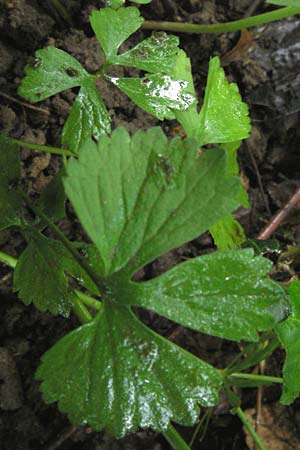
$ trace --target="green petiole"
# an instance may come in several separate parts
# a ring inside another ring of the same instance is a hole
[[[141,28],[145,29],[170,31],[174,32],[193,33],[197,34],[208,33],[223,33],[236,31],[261,25],[280,20],[295,15],[300,14],[300,8],[290,7],[285,7],[269,12],[238,20],[225,23],[222,23],[206,25],[198,24],[161,21],[162,22],[154,21],[146,21],[143,23]]]

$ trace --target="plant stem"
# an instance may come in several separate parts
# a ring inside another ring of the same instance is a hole
[[[173,426],[170,424],[166,431],[162,432],[162,433],[166,440],[167,440],[174,450],[191,450],[190,448]]]
[[[266,450],[266,449],[260,438],[248,420],[244,413],[239,406],[235,410],[235,412],[240,419],[243,424],[251,436],[256,445],[259,450]]]
[[[236,31],[280,20],[290,16],[300,14],[300,7],[284,7],[273,11],[238,20],[225,23],[212,24],[208,25],[196,24],[189,23],[167,22],[145,21],[142,25],[142,29],[160,30],[176,32],[193,33],[199,34],[202,33],[222,33]]]
[[[16,139],[12,139],[13,142],[18,145],[22,147],[27,148],[38,151],[54,154],[66,156],[72,156],[76,157],[76,155],[70,151],[66,149],[64,149],[37,144],[24,141]]]
[[[67,239],[63,232],[45,215],[41,208],[33,204],[33,203],[26,193],[19,189],[18,191],[24,200],[28,207],[32,210],[34,214],[42,219],[49,229],[51,229],[58,239],[59,239],[72,255],[78,263],[85,271],[98,288],[100,292],[105,290],[105,286],[103,282],[100,277],[96,274],[89,264],[78,252],[73,246],[71,242]]]
[[[86,305],[94,309],[95,310],[100,311],[102,308],[103,304],[99,301],[82,292],[83,291],[75,290],[76,293],[81,302]]]
[[[17,263],[17,259],[5,253],[0,251],[0,261],[6,264],[10,267],[13,268],[15,268]]]
[[[228,376],[235,378],[251,380],[256,381],[263,381],[273,383],[278,383],[282,384],[283,382],[283,378],[270,376],[260,375],[251,374],[247,373],[232,373]]]
[[[73,311],[81,323],[87,323],[91,321],[93,317],[92,316],[80,300],[75,295],[72,300],[73,306]],[[77,295],[79,291],[75,291]]]

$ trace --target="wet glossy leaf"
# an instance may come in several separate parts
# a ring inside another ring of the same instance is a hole
[[[182,50],[180,50],[176,57],[176,62],[172,72],[172,76],[176,79],[183,80],[187,82],[186,92],[196,97],[191,68],[191,63],[185,52]],[[197,109],[197,101],[191,105],[190,105],[188,109],[184,111],[176,110],[173,111],[176,118],[182,126],[187,136],[196,136],[199,125],[199,119]]]
[[[35,62],[31,65],[27,65],[25,69],[26,76],[22,79],[20,86],[18,90],[19,95],[33,102],[38,102],[62,91],[81,85],[83,79],[89,76],[88,74],[78,61],[66,52],[54,47],[47,47],[46,49],[38,50],[35,54]]]
[[[55,222],[64,218],[65,216],[65,210],[66,196],[64,191],[64,187],[62,181],[62,177],[65,173],[63,168],[58,172],[56,173],[50,182],[43,191],[38,202],[38,206],[43,209],[44,213],[51,219]]]
[[[123,268],[132,272],[164,253],[198,236],[237,206],[236,198],[240,190],[240,182],[238,178],[226,176],[225,152],[220,149],[214,149],[199,156],[197,140],[190,138],[184,141],[176,137],[169,143],[160,128],[154,128],[145,132],[139,131],[131,139],[125,129],[115,129],[110,138],[102,136],[97,144],[90,142],[80,151],[79,160],[69,160],[67,171],[68,176],[64,181],[66,192],[72,203],[81,222],[99,250],[105,271],[102,275],[107,275]]]
[[[142,78],[111,78],[112,82],[132,100],[140,107],[150,114],[151,114],[161,120],[165,118],[170,119],[174,119],[175,118],[173,110],[187,110],[195,101],[195,97],[187,92],[186,93],[187,82],[183,80],[175,80],[168,75],[160,74],[149,74]]]
[[[139,11],[136,7],[128,7],[126,8],[121,8],[117,10],[110,8],[104,8],[97,11],[93,11],[90,19],[91,25],[104,52],[108,63],[113,63],[117,54],[120,45],[132,34],[139,29],[143,21]]]
[[[108,429],[114,436],[121,437],[128,431],[135,431],[138,427],[164,430],[168,427],[170,419],[185,425],[191,425],[197,420],[199,412],[198,404],[205,406],[215,405],[218,400],[218,393],[221,383],[221,377],[214,368],[179,347],[156,334],[137,320],[129,309],[106,302],[102,312],[97,315],[93,321],[68,334],[43,356],[42,363],[37,373],[37,378],[43,380],[42,389],[46,402],[58,401],[60,410],[67,413],[71,421],[76,424],[89,423],[94,430]]]
[[[148,72],[155,72],[171,74],[173,67],[176,62],[176,56],[179,51],[178,44],[179,46],[179,40],[177,36],[169,35],[163,32],[153,32],[152,36],[142,41],[135,47],[127,52],[117,56],[115,60],[115,64],[135,67]]]
[[[196,258],[178,265],[164,274],[150,281],[132,284],[124,294],[130,304],[147,308],[176,322],[199,331],[224,338],[238,341],[244,339],[250,341],[257,341],[257,332],[270,329],[278,321],[283,319],[286,315],[287,302],[285,292],[278,284],[266,277],[272,266],[270,261],[261,257],[255,257],[252,249],[218,252]]]
[[[0,230],[15,225],[21,225],[21,218],[22,198],[17,194],[16,188],[20,180],[20,162],[18,146],[10,139],[4,135],[0,133]]]
[[[70,148],[73,152],[77,153],[80,147],[84,142],[93,137],[97,140],[102,134],[110,132],[110,117],[104,104],[97,90],[95,82],[92,78],[87,77],[81,84],[81,88],[77,96],[63,129],[62,138],[62,144]]]
[[[292,313],[285,321],[277,325],[275,329],[281,343],[285,349],[286,353],[286,358],[283,369],[283,392],[281,398],[281,403],[287,405],[293,402],[300,395],[300,361],[299,357],[300,349],[300,281],[294,280],[289,289],[290,296],[292,307]]]
[[[19,296],[26,305],[33,303],[36,307],[42,311],[49,311],[54,314],[69,315],[72,306],[73,290],[70,286],[66,275],[70,274],[75,278],[80,279],[90,287],[94,285],[73,257],[59,241],[47,238],[38,232],[30,231],[28,235],[29,242],[18,261],[14,274],[14,289],[18,292]]]
[[[203,105],[199,115],[200,120],[198,134],[201,145],[212,143],[222,143],[238,141],[249,136],[250,128],[250,121],[248,115],[248,107],[241,99],[236,83],[228,83],[225,77],[224,71],[220,66],[220,61],[218,57],[215,57],[210,60],[208,78]]]

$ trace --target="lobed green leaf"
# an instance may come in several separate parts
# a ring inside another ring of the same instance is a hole
[[[197,237],[220,219],[238,206],[236,198],[240,190],[240,179],[226,176],[225,152],[220,149],[211,150],[199,156],[197,140],[190,138],[184,141],[177,137],[169,142],[160,128],[154,128],[145,132],[139,131],[131,138],[124,129],[116,129],[110,137],[102,136],[97,144],[90,142],[80,150],[79,160],[70,160],[67,169],[67,177],[64,181],[66,192],[72,203],[81,222],[99,250],[102,259],[104,271],[101,275],[106,276],[123,268],[132,273],[169,250]]]
[[[213,367],[161,337],[138,321],[129,308],[116,305],[105,301],[103,310],[89,323],[68,334],[43,356],[42,363],[37,372],[36,377],[43,381],[41,388],[46,402],[58,401],[60,410],[68,414],[71,421],[76,424],[88,423],[97,431],[105,428],[118,437],[122,437],[126,432],[134,431],[139,427],[164,431],[168,426],[171,419],[186,426],[195,423],[199,414],[198,404],[206,407],[215,405],[218,401],[218,394],[221,384],[221,377]]]
[[[255,257],[252,249],[218,252],[196,258],[178,265],[164,274],[150,281],[138,283],[133,283],[118,296],[134,306],[142,306],[183,325],[205,333],[236,341],[244,339],[248,341],[256,341],[258,337],[257,332],[270,329],[277,322],[286,316],[287,300],[284,290],[276,283],[266,277],[272,265],[270,261],[261,257]]]
[[[300,7],[300,0],[267,0],[267,4],[268,3],[281,6],[296,7]]]
[[[148,72],[156,72],[168,74],[171,74],[176,61],[176,56],[179,51],[178,44],[179,46],[179,39],[177,36],[169,35],[163,32],[153,32],[151,37],[148,38],[139,43],[136,47],[116,57],[114,64],[135,67]]]
[[[222,143],[238,141],[249,136],[250,128],[250,121],[248,115],[248,106],[242,101],[236,84],[227,82],[223,69],[220,65],[219,57],[215,57],[210,60],[208,78],[203,105],[199,115],[199,124],[198,135],[201,146],[210,143]]]
[[[65,217],[65,209],[66,197],[62,180],[62,178],[65,174],[64,168],[61,168],[54,176],[50,182],[42,192],[38,202],[38,205],[44,212],[49,218],[55,222],[60,220]]]
[[[78,153],[78,149],[89,139],[93,137],[97,140],[103,134],[110,132],[110,117],[104,104],[96,88],[95,80],[90,76],[81,82],[81,87],[63,129],[62,138],[62,144],[70,148],[73,152]]]
[[[110,64],[114,63],[120,45],[132,34],[139,29],[143,21],[139,11],[136,7],[129,7],[127,8],[121,8],[117,10],[110,8],[104,8],[97,11],[93,11],[90,20],[94,32],[105,54],[107,63]]]
[[[161,120],[166,119],[175,119],[173,110],[187,110],[196,101],[195,97],[186,91],[187,86],[187,82],[183,80],[178,80],[174,79],[168,75],[162,74],[148,74],[143,78],[111,78],[112,82],[142,109]]]

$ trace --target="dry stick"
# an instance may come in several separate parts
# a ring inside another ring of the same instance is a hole
[[[297,205],[300,201],[300,187],[298,187],[293,195],[283,207],[276,213],[259,234],[256,239],[264,240],[269,239],[272,235],[282,224],[282,223],[290,213]]]
[[[0,96],[10,101],[18,104],[28,109],[30,109],[34,110],[38,112],[41,112],[48,115],[50,114],[50,110],[35,106],[29,103],[21,101],[15,98],[10,96],[7,94],[1,91],[0,92]]]
[[[246,146],[251,159],[252,164],[255,171],[259,187],[260,190],[262,195],[264,204],[269,216],[271,216],[271,212],[269,204],[267,198],[262,181],[261,177],[256,161],[248,144],[246,142]],[[258,239],[260,239],[259,236]]]

